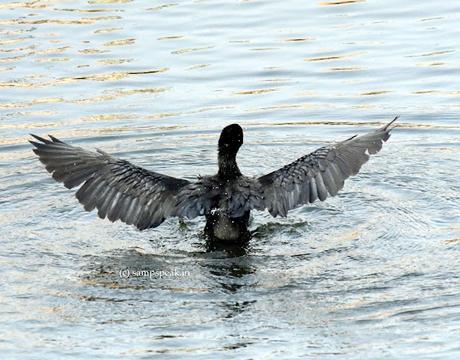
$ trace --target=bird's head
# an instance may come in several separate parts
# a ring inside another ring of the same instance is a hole
[[[223,152],[232,154],[236,154],[243,143],[243,131],[240,125],[236,124],[232,124],[225,127],[222,131],[219,139],[218,146],[219,152]]]

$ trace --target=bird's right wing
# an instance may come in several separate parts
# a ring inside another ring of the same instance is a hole
[[[65,143],[51,135],[49,140],[32,134],[37,141],[29,141],[35,146],[34,151],[55,180],[63,183],[68,189],[80,186],[76,194],[77,199],[83,204],[86,211],[91,211],[97,207],[99,217],[103,218],[107,217],[111,221],[120,220],[128,224],[132,224],[141,230],[159,225],[169,216],[180,216],[183,210],[177,208],[176,194],[191,183],[187,180],[175,178],[148,170],[121,159],[116,158],[100,150],[93,152]],[[197,212],[189,211],[188,216],[197,216]]]
[[[303,204],[312,203],[318,199],[322,201],[326,199],[328,195],[335,196],[343,186],[345,181],[349,176],[357,174],[363,164],[367,162],[370,154],[376,154],[382,147],[382,143],[390,138],[391,124],[399,118],[397,116],[393,121],[375,131],[359,136],[355,136],[331,146],[323,147],[307,155],[302,157],[278,170],[258,178],[262,188],[265,206],[273,216],[286,216],[288,211]]]

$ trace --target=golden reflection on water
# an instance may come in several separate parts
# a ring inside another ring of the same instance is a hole
[[[100,114],[98,115],[89,115],[81,118],[82,123],[83,122],[103,122],[120,120],[135,119],[136,117],[135,115],[127,114]]]
[[[168,35],[170,36],[165,36],[157,38],[157,40],[161,41],[164,40],[176,40],[184,38],[184,36],[182,35]]]
[[[197,52],[208,50],[213,48],[216,46],[204,46],[206,47],[201,47],[185,48],[179,49],[171,52],[171,54],[178,55],[182,55]]]
[[[426,53],[411,55],[407,55],[408,58],[417,57],[426,57],[437,56],[441,55],[448,54],[455,52],[455,50],[444,50],[442,51],[435,51]]]
[[[113,65],[120,64],[129,63],[133,61],[133,59],[105,59],[103,60],[98,60],[97,63],[108,65]]]
[[[364,68],[356,67],[333,67],[335,68],[330,68],[331,71],[338,72],[351,72],[360,71],[364,70]]]
[[[352,4],[365,2],[367,0],[335,0],[331,1],[323,1],[318,4],[325,6],[346,5],[350,5]]]
[[[386,94],[392,92],[388,90],[377,90],[375,91],[371,91],[363,93],[361,93],[361,96],[372,96]]]
[[[73,82],[85,80],[90,81],[111,81],[120,80],[128,77],[142,75],[154,74],[163,72],[168,71],[168,68],[163,68],[159,69],[148,70],[138,71],[125,71],[106,73],[101,73],[89,75],[74,77],[64,77],[60,78],[50,81],[35,83],[26,82],[22,81],[0,82],[0,87],[10,87],[31,88],[35,88],[53,86],[68,84]]]
[[[103,44],[103,45],[108,47],[113,46],[120,46],[131,45],[135,43],[135,39],[134,38],[131,38],[127,39],[123,39],[110,41]]]
[[[357,57],[364,54],[365,53],[359,52],[355,53],[352,53],[337,55],[324,56],[305,58],[305,61],[314,62],[332,61],[336,61],[351,58]]]
[[[45,19],[31,20],[25,19],[17,20],[19,19],[5,20],[0,20],[0,25],[17,25],[15,24],[24,25],[42,25],[46,24],[61,25],[90,25],[102,21],[118,20],[122,18],[119,16],[100,16],[96,17],[88,17],[77,19]]]
[[[283,41],[290,42],[304,42],[314,40],[313,38],[288,38],[290,39],[286,39]]]
[[[194,65],[188,68],[188,70],[197,70],[206,68],[210,66],[209,64],[196,64],[198,65]]]
[[[63,62],[68,61],[71,59],[68,57],[56,57],[52,58],[45,58],[37,59],[34,61],[40,63],[55,62]]]
[[[100,54],[107,53],[110,51],[101,49],[93,48],[86,48],[84,49],[78,50],[79,53],[84,54]]]
[[[29,102],[8,103],[0,103],[0,109],[7,109],[22,108],[26,108],[34,105],[41,104],[49,104],[63,101],[63,98],[59,98],[55,97],[57,98],[41,98],[35,99]]]
[[[132,2],[134,0],[89,0],[88,3],[91,4],[123,4]]]
[[[72,48],[69,46],[63,46],[61,47],[57,47],[45,49],[41,50],[35,49],[29,54],[31,55],[45,55],[56,54],[60,54]]]
[[[118,32],[124,29],[120,27],[116,27],[118,28],[107,28],[94,30],[93,33],[98,34],[104,34],[109,33]]]
[[[441,62],[437,61],[439,62],[422,62],[415,64],[418,66],[422,67],[426,67],[439,66],[446,65],[446,63],[445,62]]]
[[[169,4],[165,4],[155,7],[145,9],[148,11],[157,11],[172,7],[179,5],[175,3],[170,3]]]
[[[278,90],[274,88],[269,88],[271,89],[262,89],[246,90],[237,92],[234,94],[241,95],[256,95],[270,93]]]

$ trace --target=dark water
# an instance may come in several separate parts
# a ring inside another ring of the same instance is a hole
[[[458,358],[460,354],[460,187],[459,183],[460,119],[460,4],[456,1],[433,2],[365,1],[182,1],[177,3],[119,0],[63,1],[6,1],[0,2],[0,300],[0,353],[2,358],[246,358],[348,358]],[[214,172],[218,131],[225,125],[236,121],[245,128],[245,145],[239,154],[240,169],[251,175],[266,173],[320,146],[377,127],[398,114],[402,116],[388,144],[346,186],[338,197],[290,212],[288,219],[274,219],[265,213],[254,213],[251,228],[258,232],[246,249],[208,252],[200,235],[203,219],[180,223],[172,218],[157,229],[141,232],[120,223],[111,224],[81,210],[71,192],[49,178],[27,143],[28,133],[51,134],[88,148],[97,147],[154,170],[188,178]]]

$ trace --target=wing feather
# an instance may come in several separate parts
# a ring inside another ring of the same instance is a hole
[[[176,196],[179,191],[191,183],[187,180],[179,179],[147,170],[134,165],[127,161],[116,158],[100,150],[94,152],[70,145],[50,135],[50,140],[32,134],[34,140],[30,141],[34,147],[34,151],[55,180],[63,183],[68,189],[80,186],[75,195],[86,211],[91,211],[97,208],[99,217],[107,218],[111,221],[121,220],[129,224],[133,224],[141,229],[157,226],[163,222],[166,217],[179,215],[180,209],[175,208],[177,201]],[[190,213],[191,217],[196,214]]]
[[[390,136],[391,126],[398,118],[397,116],[393,121],[375,131],[359,136],[355,136],[331,146],[321,148],[273,172],[258,178],[261,185],[264,199],[264,205],[273,216],[286,216],[288,211],[300,205],[313,202],[318,200],[324,201],[329,195],[334,196],[343,188],[344,182],[347,178],[358,173],[363,164],[367,162],[370,155],[374,154],[381,150],[383,144]]]

